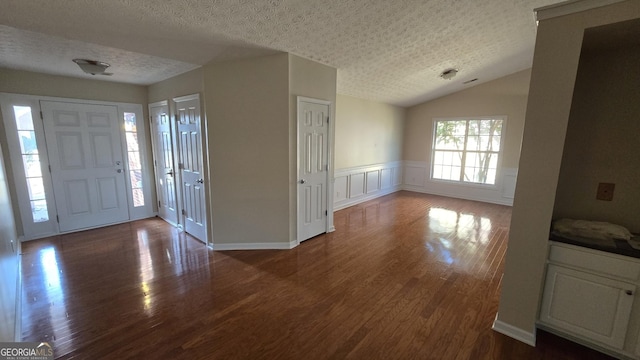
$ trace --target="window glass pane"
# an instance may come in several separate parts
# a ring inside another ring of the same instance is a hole
[[[41,177],[37,177],[35,178],[27,178],[27,184],[29,195],[30,200],[45,200],[45,195],[43,181]]]
[[[436,121],[433,149],[434,155],[432,169],[432,177],[436,179],[443,179],[488,184],[495,184],[503,123],[503,119],[470,119],[468,120],[440,120]]]
[[[133,189],[132,191],[134,207],[137,207],[144,206],[144,199],[143,190],[141,189]]]
[[[13,106],[15,118],[16,118],[16,125],[18,130],[34,130],[32,118],[31,113],[31,107],[25,106]]]
[[[132,170],[137,170],[141,169],[140,158],[140,157],[138,152],[129,152],[128,155],[129,168]]]
[[[138,133],[130,132],[126,132],[126,137],[127,147],[128,151],[135,151],[135,152],[139,151],[138,145],[137,134]]]
[[[142,188],[142,174],[140,170],[133,170],[135,171],[130,171],[131,187],[134,189],[138,188]]]
[[[39,159],[39,155],[23,155],[23,161],[25,172],[26,177],[40,177],[42,176],[40,163]]]
[[[33,221],[37,223],[38,222],[44,222],[49,220],[49,218],[47,208],[46,200],[38,200],[36,201],[31,201],[31,205]]]
[[[33,131],[18,131],[19,140],[21,148],[21,152],[24,154],[36,154],[38,153],[36,141],[35,132]]]
[[[125,127],[125,131],[130,132],[136,132],[136,118],[135,113],[130,113],[126,112],[124,113]]]

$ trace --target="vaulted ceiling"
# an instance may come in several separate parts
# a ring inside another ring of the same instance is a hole
[[[536,29],[533,9],[560,2],[555,0],[286,0],[89,0],[0,0],[0,67],[87,78],[71,60],[75,58],[88,58],[109,63],[113,77],[95,75],[96,79],[146,85],[160,81],[209,63],[269,54],[284,51],[338,68],[338,93],[403,106],[409,106],[513,73],[531,67]],[[438,75],[447,68],[459,68],[459,74],[451,80],[443,80]],[[475,83],[463,83],[476,78]]]

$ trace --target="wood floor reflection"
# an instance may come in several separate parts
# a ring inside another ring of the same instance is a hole
[[[48,341],[54,346],[56,357],[67,359],[413,359],[602,359],[606,356],[546,333],[538,333],[538,345],[535,349],[490,330],[497,306],[511,211],[508,207],[407,192],[401,192],[336,212],[334,232],[313,238],[292,250],[211,252],[202,244],[155,218],[26,243],[23,247],[23,276],[22,333],[24,341]]]

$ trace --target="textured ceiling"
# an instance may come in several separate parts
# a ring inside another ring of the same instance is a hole
[[[285,51],[338,68],[338,93],[404,106],[412,105],[531,67],[535,34],[534,8],[557,3],[561,0],[353,0],[112,0],[108,1],[88,0],[0,0],[0,67],[12,68],[74,76],[86,76],[71,62],[72,58],[89,58],[110,63],[113,76],[100,79],[147,85],[213,61],[221,61]],[[450,66],[461,70],[453,80],[439,79],[438,74]],[[468,85],[462,83],[473,78],[480,80]]]

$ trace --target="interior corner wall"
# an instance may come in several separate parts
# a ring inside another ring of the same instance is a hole
[[[290,147],[289,126],[289,56],[285,53],[230,62],[208,64],[203,67],[205,111],[207,120],[208,150],[212,175],[209,179],[212,209],[211,215],[214,249],[236,248],[283,248],[289,246],[289,197],[290,179],[289,156]]]
[[[626,47],[618,47],[594,53],[583,51],[581,56],[566,137],[554,208],[554,218],[569,218],[611,222],[627,227],[630,231],[636,233],[640,232],[640,188],[637,183],[640,178],[640,156],[638,156],[638,134],[640,134],[640,102],[637,97],[640,93],[640,48],[634,44]],[[597,200],[595,196],[599,182],[616,184],[612,201]],[[610,69],[614,69],[624,76],[612,76]]]
[[[548,236],[566,133],[583,36],[585,28],[633,19],[640,17],[640,1],[633,0],[557,17],[546,19],[539,22],[520,160],[517,186],[515,194],[510,233],[498,312],[494,326],[513,330],[511,335],[517,338],[513,333],[527,334],[530,339],[535,339],[535,326],[542,289],[545,262],[547,257]]]
[[[338,95],[336,104],[335,169],[345,169],[364,166],[389,163],[402,160],[402,149],[406,109],[402,107],[387,104],[353,97],[345,95]]]
[[[408,108],[404,134],[403,158],[405,162],[404,188],[410,190],[508,205],[512,203],[519,160],[521,143],[524,125],[531,70],[527,69],[465,90]],[[430,175],[433,132],[433,119],[439,118],[473,117],[476,116],[507,116],[506,130],[501,166],[502,170],[494,188],[452,184],[431,180]]]
[[[289,210],[290,214],[289,233],[289,239],[293,242],[297,240],[297,212],[298,170],[297,155],[298,149],[297,142],[298,138],[297,127],[297,97],[302,96],[331,102],[331,119],[336,119],[336,101],[337,69],[289,53],[289,181],[290,185],[289,194]],[[335,160],[331,159],[328,178],[333,178]],[[333,223],[332,216],[333,212],[329,208],[329,228]],[[333,149],[329,149],[330,155],[335,157]],[[331,127],[335,133],[335,126]],[[331,194],[331,188],[327,192]]]
[[[0,220],[0,263],[0,342],[13,342],[21,335],[16,333],[19,328],[20,320],[19,307],[20,295],[18,287],[19,269],[20,245],[17,238],[17,234],[14,219],[14,214],[7,184],[7,175],[5,171],[3,158],[2,157],[3,151],[0,149]]]
[[[191,71],[175,76],[171,78],[148,86],[148,103],[153,103],[165,100],[171,101],[174,98],[203,92],[204,87],[203,80],[203,69],[201,67]]]
[[[104,101],[143,104],[144,119],[148,119],[147,100],[147,88],[142,86],[95,80],[44,74],[10,69],[0,68],[0,92],[30,95]],[[12,170],[9,158],[9,150],[3,137],[0,141],[1,149],[4,155],[8,186],[10,191],[14,214],[19,214],[17,194]],[[4,122],[0,113],[0,133],[5,134]],[[17,229],[22,229],[22,224],[19,215],[15,219]],[[150,158],[151,152],[147,152]],[[152,195],[155,197],[155,190]]]

